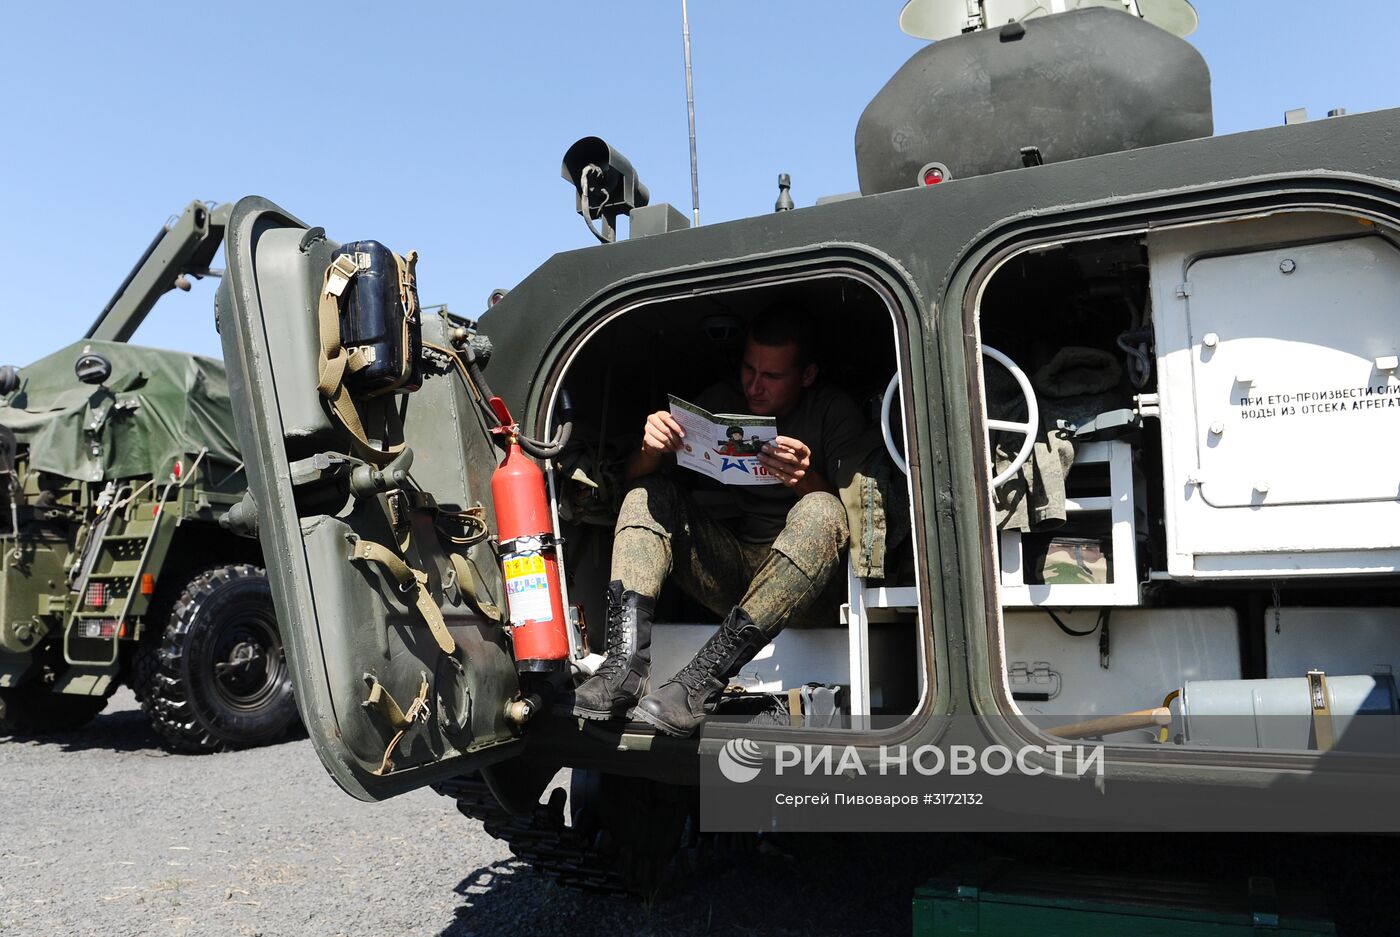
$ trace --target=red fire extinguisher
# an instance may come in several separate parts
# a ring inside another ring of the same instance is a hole
[[[568,630],[564,612],[556,539],[552,525],[543,472],[521,449],[517,430],[498,397],[490,401],[501,420],[502,429],[509,432],[506,457],[492,475],[491,485],[500,543],[500,553],[517,668],[521,672],[558,671],[567,667],[570,654]]]

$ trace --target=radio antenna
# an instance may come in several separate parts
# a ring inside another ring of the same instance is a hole
[[[690,34],[688,18],[687,0],[681,0],[682,12],[685,76],[689,130],[689,145],[691,178],[693,223],[697,228],[700,224],[698,170],[695,112],[693,88]]]

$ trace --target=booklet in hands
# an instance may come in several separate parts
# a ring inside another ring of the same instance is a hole
[[[683,449],[676,454],[678,464],[726,484],[741,485],[779,484],[779,480],[760,463],[758,455],[763,445],[776,437],[776,420],[771,417],[737,414],[713,414],[693,404],[670,395],[670,413],[682,428],[685,434]]]

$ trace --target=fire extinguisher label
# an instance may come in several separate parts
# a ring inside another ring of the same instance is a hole
[[[549,621],[552,617],[551,599],[543,556],[537,553],[511,554],[502,560],[510,619],[515,625],[530,621]]]

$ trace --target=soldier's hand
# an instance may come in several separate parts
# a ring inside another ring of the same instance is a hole
[[[795,438],[779,436],[770,442],[764,445],[758,456],[760,463],[786,486],[794,488],[798,487],[811,469],[811,450],[806,444]]]
[[[668,411],[658,411],[649,415],[645,424],[642,445],[643,452],[649,455],[658,456],[683,449],[684,430]]]

